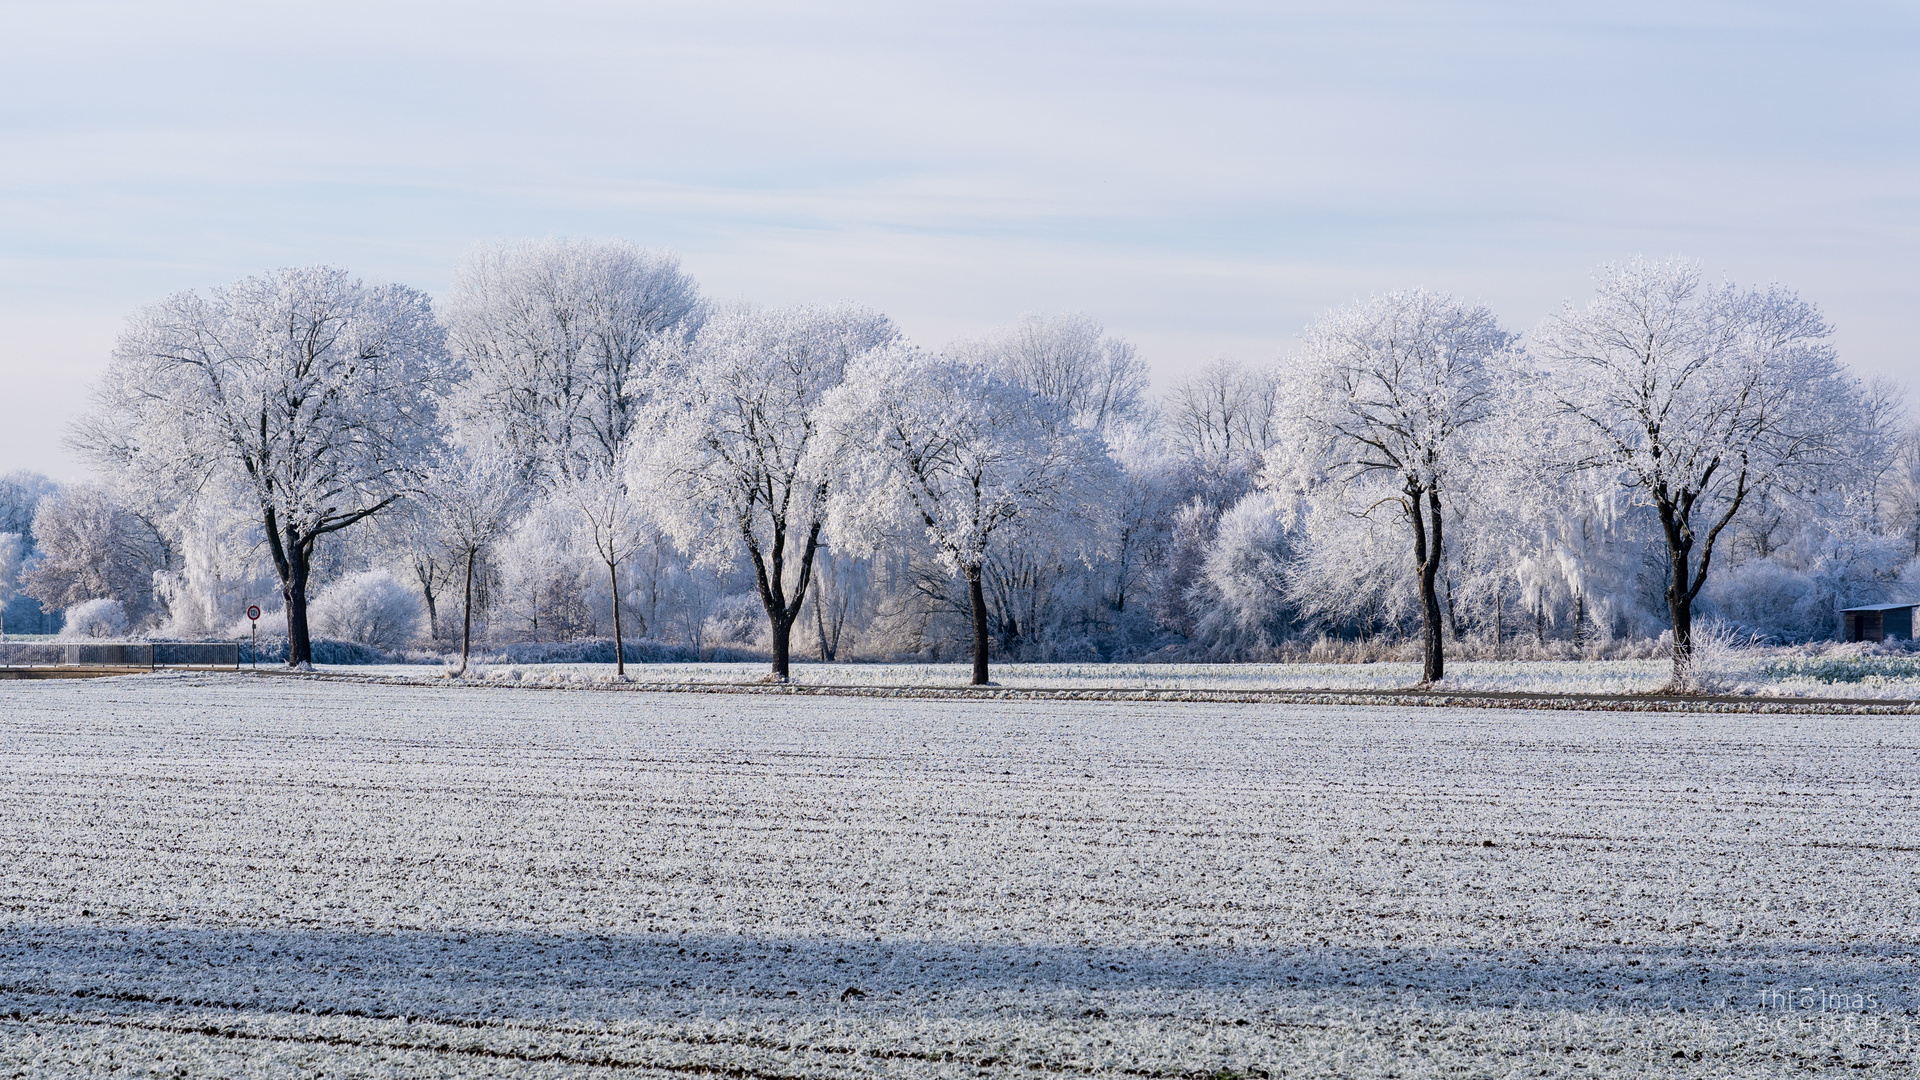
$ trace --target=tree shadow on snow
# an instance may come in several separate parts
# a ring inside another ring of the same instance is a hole
[[[1528,950],[1296,947],[1268,951],[1091,947],[938,941],[834,941],[693,935],[625,936],[484,934],[24,925],[0,931],[0,1014],[77,1007],[189,1007],[461,1021],[503,1017],[608,1022],[747,1015],[771,1019],[861,1015],[972,1016],[1009,1011],[1040,1017],[1202,1016],[1229,1019],[1303,1008],[1497,1008],[1525,1010],[1794,1010],[1912,1015],[1920,1003],[1920,947],[1892,945],[1744,949],[1622,946]]]

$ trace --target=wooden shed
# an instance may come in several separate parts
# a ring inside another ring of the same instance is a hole
[[[1889,638],[1905,640],[1914,638],[1915,613],[1920,603],[1889,603],[1855,607],[1842,610],[1844,626],[1844,640],[1850,642],[1876,642]]]

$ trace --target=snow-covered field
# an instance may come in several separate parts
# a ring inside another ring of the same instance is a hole
[[[1068,663],[995,665],[992,676],[1001,687],[1034,689],[1301,690],[1404,690],[1420,680],[1418,663],[1361,664],[1212,664]],[[1707,672],[1717,690],[1763,696],[1920,699],[1920,655],[1811,658],[1758,652]],[[1444,687],[1456,691],[1502,691],[1565,694],[1622,694],[1654,692],[1671,679],[1671,661],[1661,659],[1587,661],[1450,661]],[[969,664],[829,664],[800,662],[792,665],[794,680],[805,684],[870,687],[964,687],[970,680]],[[661,663],[627,665],[627,681],[638,683],[750,683],[767,675],[765,663]],[[474,680],[549,685],[609,683],[615,680],[612,664],[478,665],[469,672]],[[414,665],[330,667],[336,673],[425,679],[437,676],[441,669]]]
[[[1588,713],[1054,701],[956,701],[516,691],[163,673],[75,683],[0,683],[0,1076],[1189,1075],[1490,1076],[1912,1076],[1920,1059],[1920,739],[1911,718]]]

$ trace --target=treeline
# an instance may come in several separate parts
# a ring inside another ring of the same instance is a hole
[[[1685,683],[1697,614],[1782,642],[1830,636],[1837,607],[1920,586],[1920,439],[1896,384],[1856,380],[1837,360],[1819,311],[1787,290],[1712,284],[1684,262],[1605,267],[1597,294],[1516,336],[1484,308],[1421,290],[1384,295],[1318,319],[1298,353],[1267,369],[1216,362],[1155,397],[1134,348],[1083,316],[1027,317],[1001,331],[931,351],[909,342],[883,314],[855,306],[773,308],[710,303],[672,256],[619,243],[545,241],[485,247],[470,257],[442,305],[403,285],[369,285],[333,268],[290,269],[164,300],[132,315],[71,443],[97,470],[97,482],[61,488],[31,474],[0,478],[0,602],[16,591],[64,615],[68,634],[235,635],[246,602],[263,603],[294,664],[309,660],[314,633],[392,649],[612,638],[617,660],[639,639],[703,654],[723,645],[763,651],[783,678],[791,658],[971,657],[980,682],[990,660],[1259,659],[1417,643],[1429,679],[1441,679],[1448,652],[1600,654],[1664,636]]]

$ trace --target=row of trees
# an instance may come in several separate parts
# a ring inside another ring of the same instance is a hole
[[[550,241],[487,247],[468,260],[440,311],[417,290],[368,286],[333,268],[289,270],[163,301],[132,317],[74,443],[100,468],[102,485],[46,495],[13,548],[28,591],[51,607],[117,597],[135,622],[177,633],[217,633],[267,572],[283,599],[291,664],[309,660],[308,591],[377,566],[415,584],[438,636],[454,636],[441,610],[456,596],[463,661],[473,641],[610,633],[623,665],[629,628],[652,640],[757,637],[785,679],[798,626],[831,658],[854,636],[865,654],[970,652],[981,683],[990,657],[1257,656],[1303,639],[1419,635],[1427,681],[1443,678],[1448,647],[1560,626],[1581,644],[1671,631],[1676,682],[1688,683],[1697,606],[1783,637],[1828,633],[1834,604],[1892,584],[1920,554],[1920,448],[1894,386],[1860,383],[1837,362],[1818,311],[1788,291],[1712,284],[1683,262],[1608,267],[1592,302],[1568,305],[1523,340],[1484,308],[1420,290],[1380,296],[1318,320],[1298,352],[1270,370],[1214,364],[1153,401],[1135,351],[1083,317],[1039,318],[935,353],[910,344],[884,315],[853,306],[772,309],[708,303],[671,256],[616,243]],[[751,603],[763,630],[749,636],[738,614]]]

